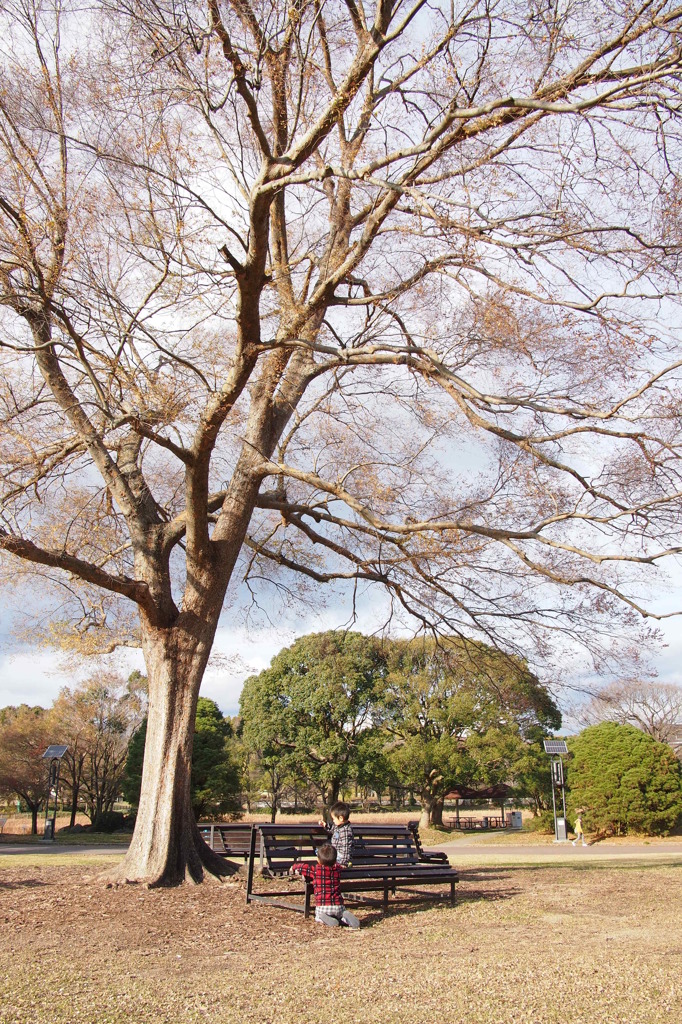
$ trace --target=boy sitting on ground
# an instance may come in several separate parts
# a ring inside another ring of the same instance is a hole
[[[333,927],[343,924],[355,929],[360,927],[360,921],[345,908],[340,888],[340,872],[337,862],[337,850],[329,843],[325,843],[317,849],[318,864],[312,864],[297,862],[293,864],[290,870],[311,882],[315,898],[315,920]]]

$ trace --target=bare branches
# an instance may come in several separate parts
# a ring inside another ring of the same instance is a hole
[[[128,598],[140,605],[150,605],[148,590],[141,584],[132,579],[117,577],[65,551],[43,549],[30,542],[0,530],[0,549],[18,557],[37,564],[60,569],[96,586]]]
[[[0,96],[0,276],[3,442],[4,520],[22,541],[4,549],[110,587],[107,560],[55,561],[45,500],[79,482],[84,498],[63,511],[63,535],[100,509],[130,567],[112,582],[166,623],[187,614],[214,626],[244,544],[253,574],[264,564],[320,582],[363,581],[382,586],[421,622],[490,634],[516,601],[524,621],[542,622],[544,642],[562,619],[586,626],[590,599],[606,620],[618,604],[648,614],[634,576],[680,553],[676,534],[681,502],[677,285],[682,264],[679,204],[681,8],[663,0],[607,13],[597,5],[554,5],[534,14],[520,0],[413,3],[330,0],[259,6],[247,0],[211,0],[172,12],[156,0],[138,0],[89,14],[87,46],[71,36],[71,13],[2,14],[10,43],[1,50],[10,86]],[[173,579],[184,596],[175,609]]]

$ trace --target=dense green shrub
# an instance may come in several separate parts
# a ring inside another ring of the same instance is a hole
[[[633,726],[605,722],[588,728],[570,741],[571,757],[568,768],[569,803],[568,820],[574,820],[577,812],[581,811],[584,831],[615,835],[623,835],[630,831],[648,834],[667,834],[676,824],[682,815],[682,767],[669,746],[659,742]]]
[[[542,834],[555,834],[554,814],[552,808],[540,811],[537,815],[528,818],[522,823],[525,830]]]
[[[93,831],[109,833],[121,830],[126,827],[126,820],[124,814],[120,812],[115,812],[103,812],[96,816],[92,825]]]

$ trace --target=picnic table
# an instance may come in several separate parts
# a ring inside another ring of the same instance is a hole
[[[463,830],[505,828],[507,827],[505,819],[501,816],[484,815],[483,817],[479,817],[460,815],[448,817],[445,821],[446,827]]]

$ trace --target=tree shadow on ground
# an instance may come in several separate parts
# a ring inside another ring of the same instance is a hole
[[[456,912],[459,905],[480,902],[499,902],[511,899],[519,895],[524,890],[519,886],[502,887],[498,886],[493,890],[471,889],[462,890],[458,886],[455,903],[450,905],[449,896],[445,896],[441,899],[427,896],[421,898],[416,894],[402,896],[401,892],[389,902],[388,912],[385,916],[379,906],[370,913],[362,917],[362,928],[372,927],[382,922],[386,917],[401,916],[412,917],[436,909],[449,909]],[[348,909],[354,912],[368,904],[362,902],[347,901]],[[476,871],[467,872],[466,882],[476,880]],[[504,879],[505,875],[497,874],[496,879]],[[491,875],[487,873],[486,878],[491,879]]]
[[[47,883],[43,881],[35,879],[21,879],[23,880],[9,881],[0,881],[0,890],[5,891],[20,890],[22,889],[46,887]]]

